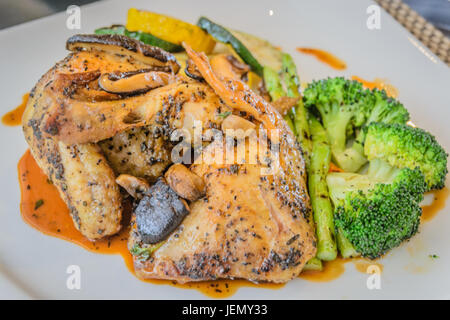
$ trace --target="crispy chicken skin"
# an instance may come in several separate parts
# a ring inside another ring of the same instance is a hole
[[[306,185],[305,164],[300,150],[294,136],[275,109],[241,83],[230,79],[219,80],[210,69],[207,58],[200,55],[201,61],[197,61],[197,67],[204,78],[220,97],[234,107],[233,112],[244,116],[261,128],[268,130],[276,127],[279,131],[279,140],[275,141],[275,135],[269,133],[270,144],[279,143],[279,162],[275,170],[275,163],[262,161],[250,162],[250,150],[258,145],[263,146],[264,137],[260,133],[257,138],[259,143],[252,143],[248,140],[236,141],[234,147],[235,153],[241,143],[246,145],[246,163],[239,162],[238,157],[230,164],[218,164],[210,159],[216,159],[217,154],[224,157],[222,162],[226,163],[225,149],[229,148],[226,142],[213,142],[204,149],[200,158],[189,168],[193,173],[203,178],[206,186],[206,196],[190,204],[190,213],[181,224],[153,254],[148,260],[143,260],[138,257],[134,259],[136,273],[143,278],[154,278],[175,280],[179,282],[210,280],[222,278],[242,278],[254,281],[286,282],[298,276],[306,262],[314,256],[316,251],[315,235],[309,223],[311,211]],[[130,249],[136,246],[145,246],[135,225],[132,229],[129,245]],[[187,47],[188,53],[192,59],[196,53]],[[270,166],[273,171],[265,174]]]
[[[115,176],[98,146],[91,143],[71,145],[67,145],[52,138],[48,138],[43,135],[39,125],[40,121],[45,113],[50,99],[43,93],[44,87],[50,84],[58,66],[56,66],[43,76],[32,92],[22,120],[24,133],[33,155],[38,164],[57,188],[61,196],[68,206],[75,225],[83,235],[92,240],[98,239],[104,236],[113,234],[119,231],[122,212],[121,198],[118,186],[115,182]]]
[[[298,276],[306,262],[315,255],[315,235],[307,221],[310,215],[309,200],[307,194],[301,191],[305,189],[304,181],[297,178],[292,170],[280,171],[274,176],[261,176],[261,165],[241,164],[221,165],[193,164],[190,170],[204,179],[206,186],[206,196],[190,204],[190,213],[182,223],[149,260],[143,261],[137,256],[134,261],[136,273],[143,278],[154,278],[175,280],[179,282],[210,280],[222,278],[242,278],[254,281],[286,282]],[[128,244],[130,248],[140,243],[139,233],[134,227]],[[302,166],[298,157],[287,159],[289,167]],[[210,144],[204,152],[207,154],[214,151]]]
[[[133,128],[129,130],[119,133],[112,137],[98,142],[110,165],[117,174],[128,174],[135,177],[144,178],[150,182],[154,182],[158,177],[162,175],[167,166],[171,163],[170,158],[171,142],[163,135],[159,133],[158,126],[144,126],[146,127]]]
[[[185,129],[193,141],[195,121],[202,121],[203,130],[214,128],[219,128],[223,118],[219,115],[232,109],[222,103],[210,87],[203,83],[182,79],[178,79],[173,83],[163,88],[155,89],[148,94],[146,106],[157,110],[154,115],[142,127],[138,126],[119,133],[107,139],[100,141],[99,144],[113,169],[118,174],[128,174],[154,182],[163,172],[171,162],[171,152],[173,147],[179,141],[171,141],[174,130]]]
[[[199,119],[209,126],[220,126],[220,113],[229,110],[206,84],[179,78],[166,86],[138,95],[124,96],[99,90],[97,78],[102,74],[117,72],[131,72],[156,67],[150,63],[159,62],[158,69],[170,66],[169,73],[178,66],[171,55],[159,49],[138,44],[136,51],[130,51],[136,43],[129,39],[93,36],[96,47],[82,41],[80,50],[75,43],[81,38],[77,36],[74,41],[68,40],[68,47],[74,51],[58,63],[41,78],[32,91],[22,122],[25,136],[34,157],[42,169],[54,183],[70,210],[75,226],[89,239],[94,240],[119,232],[122,212],[120,191],[114,177],[123,173],[145,178],[151,182],[156,180],[170,163],[170,134],[174,129],[184,127],[192,131],[193,119]],[[143,54],[154,54],[154,59]],[[122,48],[119,40],[125,41]]]
[[[65,59],[59,62],[43,76],[32,90],[22,121],[25,137],[38,164],[57,188],[61,196],[68,206],[75,225],[85,237],[93,241],[116,233],[121,229],[122,203],[119,187],[115,181],[115,175],[101,149],[95,142],[103,137],[108,138],[129,127],[127,123],[117,126],[111,126],[117,119],[130,118],[131,107],[124,105],[130,101],[132,106],[141,106],[147,100],[141,96],[125,99],[121,96],[99,90],[96,79],[103,73],[109,73],[117,71],[125,72],[154,67],[163,68],[169,64],[173,69],[178,66],[171,55],[155,47],[142,46],[134,41],[114,36],[74,36],[68,40],[68,49],[73,50]],[[148,108],[150,113],[155,110]],[[81,118],[86,122],[77,121]]]

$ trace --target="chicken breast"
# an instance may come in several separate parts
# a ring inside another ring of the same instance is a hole
[[[219,78],[210,67],[207,57],[185,46],[197,74],[196,80],[176,75],[178,65],[171,55],[121,36],[77,36],[68,40],[68,49],[75,51],[44,75],[33,91],[23,119],[25,136],[39,165],[54,183],[69,207],[76,226],[88,238],[94,240],[119,231],[122,211],[120,191],[115,178],[130,190],[135,185],[142,189],[135,193],[139,219],[134,218],[129,244],[138,277],[168,279],[180,282],[240,278],[256,281],[285,282],[297,276],[307,261],[315,255],[315,235],[310,225],[311,211],[306,185],[305,163],[295,137],[279,113],[268,103],[240,81],[223,75]],[[184,181],[166,180],[162,176],[167,166],[178,161],[184,162],[183,176],[195,175],[192,186],[201,185],[202,192],[185,194],[179,184]],[[223,134],[230,130],[241,130],[244,134],[224,138]],[[146,184],[158,180],[152,187]],[[160,72],[168,73],[163,77],[159,77]]]
[[[204,179],[206,186],[206,196],[190,204],[190,212],[171,236],[155,251],[150,259],[144,261],[138,256],[134,258],[136,273],[143,278],[154,278],[175,280],[181,282],[240,278],[256,281],[286,282],[298,276],[306,262],[315,255],[315,235],[308,222],[310,211],[307,194],[302,192],[305,188],[304,182],[293,175],[295,171],[280,172],[275,176],[261,176],[261,166],[248,164],[215,165],[203,164],[194,164],[190,170]],[[142,246],[139,233],[134,228],[129,245],[130,249],[137,245]],[[211,145],[205,150],[206,154],[224,150]],[[295,166],[301,164],[291,160],[289,165]]]
[[[262,131],[237,138],[216,140],[203,149],[190,170],[205,181],[206,196],[190,203],[190,212],[176,230],[164,241],[154,244],[145,243],[139,231],[139,221],[135,222],[129,242],[129,249],[135,253],[135,270],[140,277],[176,280],[180,282],[242,278],[255,281],[285,282],[298,276],[306,262],[315,256],[316,249],[315,234],[309,223],[311,212],[306,185],[305,164],[294,136],[277,111],[243,84],[229,79],[219,80],[210,69],[207,58],[199,54],[196,67],[223,101],[234,107],[232,112],[246,118],[234,123],[241,124],[251,122]],[[154,251],[151,256],[142,257],[142,251],[135,248],[145,248]],[[191,58],[198,54],[186,47]],[[275,144],[279,148],[264,149]],[[239,157],[238,150],[245,147]],[[260,158],[254,159],[254,154],[259,154]],[[233,151],[232,156],[227,153]]]

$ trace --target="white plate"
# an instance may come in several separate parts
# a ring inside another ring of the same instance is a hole
[[[195,1],[142,0],[138,1],[114,1],[97,3],[81,8],[81,30],[67,30],[66,25],[67,14],[63,13],[0,31],[0,72],[1,112],[5,113],[17,105],[21,98],[52,65],[66,55],[65,40],[74,33],[91,33],[96,27],[125,22],[127,8],[136,7],[168,14],[194,23],[200,15],[204,15],[224,25],[265,38],[292,54],[298,66],[303,81],[338,75],[346,76],[357,75],[367,79],[386,78],[399,90],[399,98],[410,110],[413,121],[419,126],[431,131],[446,148],[450,150],[449,108],[450,94],[450,70],[387,14],[381,13],[381,30],[370,30],[366,27],[367,9],[372,2],[359,0],[333,1],[254,1],[230,0],[213,3],[207,0]],[[19,214],[20,195],[16,167],[18,160],[27,147],[20,128],[0,126],[0,140],[2,153],[0,175],[0,298],[30,297],[35,298],[127,298],[148,299],[205,298],[202,294],[194,290],[177,289],[170,286],[157,286],[140,281],[128,272],[120,256],[94,254],[68,242],[44,235],[25,224]],[[381,290],[368,290],[366,284],[368,275],[357,272],[351,263],[347,264],[347,272],[334,282],[314,283],[296,279],[277,291],[254,288],[242,288],[232,297],[239,299],[293,299],[404,298],[450,298],[450,251],[447,245],[450,241],[450,216],[448,205],[436,218],[422,226],[420,233],[406,245],[396,249],[381,261],[385,268],[381,277]],[[297,45],[329,50],[347,62],[348,69],[342,72],[334,70],[312,58],[295,52]],[[66,269],[68,265],[79,265],[81,269],[81,290],[68,290],[66,286]],[[427,256],[433,252],[441,257],[433,261]]]

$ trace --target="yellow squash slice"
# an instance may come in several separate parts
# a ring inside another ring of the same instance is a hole
[[[147,11],[130,8],[128,14],[126,28],[131,31],[140,31],[148,33],[162,39],[179,45],[183,40],[190,45],[194,50],[204,52],[207,54],[211,53],[215,45],[215,41],[212,37],[197,26],[168,16]]]

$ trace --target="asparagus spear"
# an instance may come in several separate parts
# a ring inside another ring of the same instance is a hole
[[[267,90],[273,102],[274,101],[275,101],[282,97],[287,95],[286,94],[282,86],[281,80],[277,72],[269,67],[265,66],[263,70],[264,82]]]
[[[326,177],[328,173],[331,156],[331,150],[328,141],[327,134],[319,122],[314,116],[310,116],[310,122],[309,122],[312,138],[312,150],[308,175],[308,182],[309,190],[316,228],[316,233],[318,241],[317,252],[316,256],[321,260],[330,261],[335,259],[337,255],[337,250],[335,240],[335,234],[332,205],[329,198],[328,189],[326,181]]]
[[[282,97],[287,96],[282,86],[281,80],[277,72],[267,66],[263,68],[263,73],[265,85],[268,92],[272,100],[275,101]],[[295,135],[295,126],[292,118],[292,114],[288,112],[284,117],[285,120]]]
[[[268,67],[264,67],[263,72],[264,80],[266,88],[273,101],[278,99],[287,95],[284,90],[282,85],[281,80],[277,72],[272,69]],[[322,270],[322,262],[319,258],[314,257],[307,262],[303,270],[311,270],[318,271]],[[295,126],[292,120],[292,111],[287,114],[284,118],[295,134]],[[314,221],[310,218],[310,223],[314,229]],[[288,91],[293,90],[288,88]]]
[[[311,259],[305,264],[305,265],[303,269],[305,271],[322,271],[323,269],[323,265],[321,260],[316,257],[315,257]]]
[[[295,108],[295,112],[293,113],[294,119],[294,125],[296,129],[297,139],[302,147],[306,154],[306,158],[307,162],[312,150],[312,145],[310,137],[310,131],[308,123],[306,110],[303,103],[302,99],[300,99],[297,104]],[[300,83],[295,64],[289,54],[283,52],[282,59],[282,68],[284,75],[283,79],[287,90],[287,96],[297,98],[295,97],[300,97],[300,93],[299,89]]]

